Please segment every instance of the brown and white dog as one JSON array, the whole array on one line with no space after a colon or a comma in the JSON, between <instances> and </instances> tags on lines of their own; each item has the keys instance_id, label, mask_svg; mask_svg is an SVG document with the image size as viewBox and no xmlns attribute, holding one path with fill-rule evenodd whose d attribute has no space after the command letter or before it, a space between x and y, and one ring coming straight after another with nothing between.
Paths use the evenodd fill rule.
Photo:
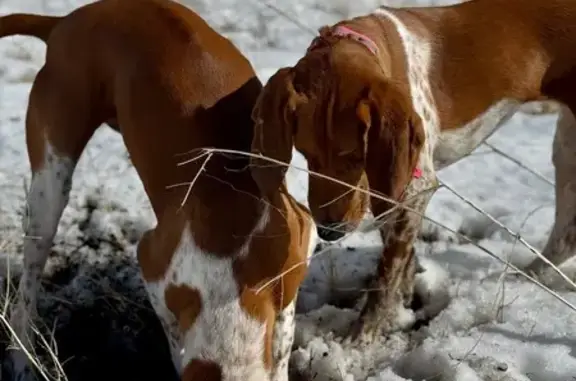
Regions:
<instances>
[{"instance_id":1,"label":"brown and white dog","mask_svg":"<svg viewBox=\"0 0 576 381\"><path fill-rule=\"evenodd\" d=\"M46 61L32 85L26 120L26 137L32 176L25 221L24 272L19 285L19 298L10 320L17 334L31 346L29 319L35 319L39 283L60 218L68 200L75 165L94 131L105 122L120 132L156 215L157 227L145 233L138 246L138 259L150 299L168 337L175 366L183 380L237 381L288 380L287 367L294 334L294 306L298 288L306 270L306 260L315 243L316 230L308 211L288 194L283 178L270 180L248 156L215 154L202 169L206 156L187 165L177 166L183 159L179 154L203 147L211 147L249 152L253 141L258 146L262 126L255 127L250 114L263 87L248 60L234 46L192 11L170 0L105 0L86 5L63 17L17 14L0 17L0 35L32 35L47 42ZM31 368L20 350L11 355L15 380L33 378ZM189 186L170 187L175 184L189 183L198 176L185 204L180 206ZM293 267L268 287L261 286Z\"/></svg>"},{"instance_id":2,"label":"brown and white dog","mask_svg":"<svg viewBox=\"0 0 576 381\"><path fill-rule=\"evenodd\" d=\"M281 68L266 85L258 107L261 111L257 116L266 126L268 146L260 147L262 153L289 162L291 152L287 147L293 144L306 158L311 170L333 177L355 186L366 187L392 199L405 201L408 206L423 214L437 184L436 172L470 153L489 136L525 102L550 99L562 105L553 147L553 160L556 170L556 220L543 254L557 265L576 252L576 120L576 48L576 2L569 0L474 0L453 6L397 9L384 6L370 14L323 27L305 55L294 67ZM398 208L382 231L384 247L377 277L377 291L370 292L353 336L369 337L406 326L400 318L412 300L415 274L414 242L421 224L421 215ZM321 239L335 240L357 227L369 203L376 216L391 210L392 204L311 175L309 189L309 202ZM531 270L543 270L543 261L537 260L531 266ZM407 326L415 320L409 315Z\"/></svg>"}]
</instances>

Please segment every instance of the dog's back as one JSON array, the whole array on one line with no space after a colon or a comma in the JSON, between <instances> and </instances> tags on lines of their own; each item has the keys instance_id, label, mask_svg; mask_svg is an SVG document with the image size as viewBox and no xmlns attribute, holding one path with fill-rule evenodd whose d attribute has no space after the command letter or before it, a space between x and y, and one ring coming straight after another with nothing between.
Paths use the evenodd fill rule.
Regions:
<instances>
[{"instance_id":1,"label":"dog's back","mask_svg":"<svg viewBox=\"0 0 576 381\"><path fill-rule=\"evenodd\" d=\"M183 159L179 155L202 146L249 150L252 136L251 108L261 89L261 84L249 62L230 41L216 32L201 18L191 10L175 2L162 0L127 1L123 0L105 0L84 6L61 18L31 15L17 15L0 18L0 35L19 34L32 35L47 41L46 63L38 74L31 92L28 123L29 140L38 135L38 142L28 142L33 145L42 145L46 136L53 150L65 153L75 161L96 128L105 122L121 132L134 164L156 209L157 194L165 193L168 186L189 181L197 163L183 168L176 165ZM46 159L44 149L32 151L30 158L33 171ZM159 134L168 143L159 145ZM39 124L34 123L34 112L38 114ZM65 108L68 115L56 114ZM183 191L182 187L172 191Z\"/></svg>"},{"instance_id":2,"label":"dog's back","mask_svg":"<svg viewBox=\"0 0 576 381\"><path fill-rule=\"evenodd\" d=\"M110 76L115 76L114 81L118 87L108 89L110 94L126 83L130 89L145 81L140 87L161 86L164 91L168 89L174 103L179 103L180 115L186 115L199 105L207 107L239 87L255 74L252 67L232 43L214 30L200 17L189 9L175 2L159 0L126 1L122 0L108 0L96 2L76 10L60 21L48 36L47 69L55 66L68 69L68 75L82 78L88 73L91 81L110 82ZM111 104L116 99L107 99Z\"/></svg>"}]
</instances>

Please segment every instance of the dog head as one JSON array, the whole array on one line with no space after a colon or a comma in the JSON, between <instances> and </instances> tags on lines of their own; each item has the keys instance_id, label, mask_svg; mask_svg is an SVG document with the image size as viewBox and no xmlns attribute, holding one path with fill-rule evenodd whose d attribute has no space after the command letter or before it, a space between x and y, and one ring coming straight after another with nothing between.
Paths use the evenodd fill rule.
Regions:
<instances>
[{"instance_id":1,"label":"dog head","mask_svg":"<svg viewBox=\"0 0 576 381\"><path fill-rule=\"evenodd\" d=\"M424 142L425 137L420 118L413 110L408 94L393 82L385 78L374 56L367 54L359 44L336 40L329 48L309 52L292 68L283 68L271 77L260 96L252 114L257 126L253 144L253 152L289 163L293 146L305 156L310 170L339 181L335 182L314 175L310 176L308 200L321 238L332 241L355 229L368 209L370 198L363 190L369 188L395 200L399 199L411 178ZM262 167L255 172L255 179L264 191L278 186L283 179L287 167L276 167L268 163L261 163Z\"/></svg>"}]
</instances>

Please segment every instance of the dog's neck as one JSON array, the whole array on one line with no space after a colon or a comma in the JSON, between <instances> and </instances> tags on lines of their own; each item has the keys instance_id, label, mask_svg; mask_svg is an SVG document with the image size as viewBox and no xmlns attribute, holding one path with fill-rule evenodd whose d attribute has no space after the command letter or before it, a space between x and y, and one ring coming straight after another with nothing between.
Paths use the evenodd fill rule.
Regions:
<instances>
[{"instance_id":1,"label":"dog's neck","mask_svg":"<svg viewBox=\"0 0 576 381\"><path fill-rule=\"evenodd\" d=\"M396 84L404 84L407 86L408 81L406 73L406 59L401 38L394 24L388 20L372 15L367 15L340 22L330 27L321 28L319 37L314 40L309 49L311 52L317 45L321 47L320 41L325 40L328 44L332 41L341 40L349 40L351 44L356 44L365 45L364 54L367 56L375 56L376 60L370 68L379 76L383 76L387 81L392 81Z\"/></svg>"},{"instance_id":2,"label":"dog's neck","mask_svg":"<svg viewBox=\"0 0 576 381\"><path fill-rule=\"evenodd\" d=\"M212 106L200 110L197 114L197 131L182 131L177 133L168 129L166 141L157 144L167 145L161 157L150 157L146 155L137 155L140 162L138 168L148 168L154 164L155 169L139 171L159 223L188 223L192 235L199 240L203 250L219 253L232 253L242 246L244 238L257 222L263 211L263 204L260 200L260 192L251 175L248 157L240 153L250 151L254 127L251 117L252 107L261 88L261 82L255 76L238 89ZM221 153L220 149L240 152L239 153ZM176 154L189 150L190 154L182 155ZM206 147L211 151L201 151Z\"/></svg>"}]
</instances>

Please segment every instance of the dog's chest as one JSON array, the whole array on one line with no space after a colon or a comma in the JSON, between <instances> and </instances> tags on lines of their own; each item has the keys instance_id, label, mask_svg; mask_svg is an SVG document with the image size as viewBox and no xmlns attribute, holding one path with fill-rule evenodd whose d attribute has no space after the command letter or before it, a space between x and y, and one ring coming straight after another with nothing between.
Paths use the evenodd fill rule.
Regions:
<instances>
[{"instance_id":1,"label":"dog's chest","mask_svg":"<svg viewBox=\"0 0 576 381\"><path fill-rule=\"evenodd\" d=\"M238 285L233 271L233 257L219 257L202 251L196 244L188 229L184 229L180 242L174 254L164 280L150 286L151 298L157 302L164 300L166 290L171 286L185 286L198 292L201 302L201 307L196 319L189 330L181 333L181 343L184 349L182 359L183 366L195 358L220 364L224 373L243 371L246 364L259 364L260 372L266 373L261 354L264 349L264 339L265 325L252 317L246 312L240 302Z\"/></svg>"}]
</instances>

